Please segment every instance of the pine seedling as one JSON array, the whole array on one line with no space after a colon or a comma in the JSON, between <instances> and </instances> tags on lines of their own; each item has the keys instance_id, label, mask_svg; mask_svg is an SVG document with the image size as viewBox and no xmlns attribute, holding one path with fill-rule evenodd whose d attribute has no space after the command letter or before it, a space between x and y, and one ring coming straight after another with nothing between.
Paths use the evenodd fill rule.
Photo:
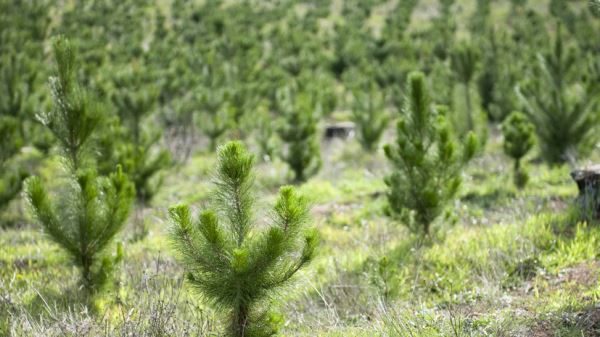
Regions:
<instances>
[{"instance_id":1,"label":"pine seedling","mask_svg":"<svg viewBox=\"0 0 600 337\"><path fill-rule=\"evenodd\" d=\"M24 54L8 53L2 56L2 65L0 68L0 92L3 98L0 102L0 116L9 116L23 120L26 113L26 101L30 90L29 85L33 84L33 78L25 76L33 71Z\"/></svg>"},{"instance_id":2,"label":"pine seedling","mask_svg":"<svg viewBox=\"0 0 600 337\"><path fill-rule=\"evenodd\" d=\"M122 254L117 254L117 259L111 258L107 248L117 234L125 225L135 193L133 186L120 169L108 177L98 177L92 170L79 170L73 178L73 183L67 187L59 201L54 203L38 177L33 177L26 180L25 192L36 218L42 225L45 231L52 240L65 250L75 265L79 268L81 276L80 280L87 293L91 294L103 288L113 271L116 263L120 261Z\"/></svg>"},{"instance_id":3,"label":"pine seedling","mask_svg":"<svg viewBox=\"0 0 600 337\"><path fill-rule=\"evenodd\" d=\"M470 19L470 31L474 34L480 34L486 31L489 27L489 23L491 11L491 0L476 0L476 7L475 11Z\"/></svg>"},{"instance_id":4,"label":"pine seedling","mask_svg":"<svg viewBox=\"0 0 600 337\"><path fill-rule=\"evenodd\" d=\"M577 41L579 49L584 52L589 52L597 55L600 42L600 37L597 33L599 29L596 21L599 17L595 10L593 1L589 3L588 10L581 10L573 8L572 3L564 0L550 0L548 5L550 14L560 22L566 28L573 40Z\"/></svg>"},{"instance_id":5,"label":"pine seedling","mask_svg":"<svg viewBox=\"0 0 600 337\"><path fill-rule=\"evenodd\" d=\"M452 8L455 4L455 0L439 0L440 5L439 16L433 19L433 26L434 38L437 38L434 50L435 55L441 60L445 60L448 56L450 48L454 41L454 37L457 27L457 25L452 12Z\"/></svg>"},{"instance_id":6,"label":"pine seedling","mask_svg":"<svg viewBox=\"0 0 600 337\"><path fill-rule=\"evenodd\" d=\"M413 72L408 77L405 103L401 112L401 116L397 124L397 139L395 143L386 145L383 150L393 166L393 172L384 179L389 189L388 198L390 213L400 218L414 232L424 235L430 235L432 222L440 215L445 207L455 196L461 184L462 168L473 158L478 146L476 136L471 131L465 139L465 144L461 146L455 141L450 128L445 119L446 111L444 107L432 108L428 90L425 83L425 76L419 72Z\"/></svg>"},{"instance_id":7,"label":"pine seedling","mask_svg":"<svg viewBox=\"0 0 600 337\"><path fill-rule=\"evenodd\" d=\"M522 166L521 159L530 151L534 144L534 127L524 114L520 112L512 112L505 120L502 125L502 130L504 137L504 141L503 145L504 151L507 155L514 159L513 174L513 178L515 185L519 188L523 188L527 184L528 178L528 174L525 168Z\"/></svg>"},{"instance_id":8,"label":"pine seedling","mask_svg":"<svg viewBox=\"0 0 600 337\"><path fill-rule=\"evenodd\" d=\"M574 34L576 32L575 29L576 20L578 19L574 12L572 12L569 6L568 2L560 0L550 0L548 7L550 14L557 19L561 20L561 21L567 28L570 32Z\"/></svg>"},{"instance_id":9,"label":"pine seedling","mask_svg":"<svg viewBox=\"0 0 600 337\"><path fill-rule=\"evenodd\" d=\"M494 121L503 121L510 112L514 110L516 104L516 100L513 89L518 76L521 72L521 65L516 62L508 61L518 56L509 53L515 48L508 35L494 29L489 29L487 33L487 39L481 41L485 46L483 54L481 71L476 82L482 108L490 119Z\"/></svg>"},{"instance_id":10,"label":"pine seedling","mask_svg":"<svg viewBox=\"0 0 600 337\"><path fill-rule=\"evenodd\" d=\"M171 165L170 156L166 149L158 146L162 133L155 128L148 128L145 119L153 110L158 96L156 88L145 84L144 72L136 64L117 74L114 80L117 89L112 93L112 100L117 110L121 124L125 129L118 134L122 137L121 142L114 150L114 163L122 163L124 172L128 174L135 186L137 202L142 205L149 203L160 188L162 179L154 179L160 172Z\"/></svg>"},{"instance_id":11,"label":"pine seedling","mask_svg":"<svg viewBox=\"0 0 600 337\"><path fill-rule=\"evenodd\" d=\"M199 128L209 139L210 143L210 151L215 151L219 141L228 130L235 126L236 118L241 118L241 113L235 103L236 97L233 87L232 75L233 67L228 63L224 63L217 67L216 56L212 51L207 57L206 64L201 71L202 79L202 84L197 87L192 96L199 110L196 121Z\"/></svg>"},{"instance_id":12,"label":"pine seedling","mask_svg":"<svg viewBox=\"0 0 600 337\"><path fill-rule=\"evenodd\" d=\"M228 337L272 336L277 330L277 316L269 310L280 289L292 281L294 275L313 259L318 241L317 231L307 228L309 217L307 201L290 186L282 187L272 212L272 222L265 230L259 230L256 223L253 190L253 158L240 142L230 142L218 148L218 161L215 177L214 209L202 211L197 221L192 220L189 207L184 205L171 207L169 212L172 220L171 238L180 260L186 271L189 285L223 314Z\"/></svg>"},{"instance_id":13,"label":"pine seedling","mask_svg":"<svg viewBox=\"0 0 600 337\"><path fill-rule=\"evenodd\" d=\"M49 80L53 99L53 109L40 118L56 137L61 148L67 170L69 183L56 196L49 194L38 177L32 177L25 181L25 193L35 217L45 230L46 234L64 250L80 271L82 284L88 296L103 288L122 254L118 254L116 259L110 257L107 251L110 243L125 224L134 196L134 187L120 169L107 177L98 176L88 164L94 162L87 159L84 155L89 154L90 141L94 132L98 129L102 114L90 95L79 86L75 78L77 67L75 53L68 40L60 37L53 41L53 51L57 66L57 74Z\"/></svg>"},{"instance_id":14,"label":"pine seedling","mask_svg":"<svg viewBox=\"0 0 600 337\"><path fill-rule=\"evenodd\" d=\"M273 126L271 113L270 115L268 104L265 102L261 102L258 106L256 110L255 116L253 116L257 134L256 137L256 141L261 152L261 157L266 161L270 161L273 157L277 148L275 136L275 130Z\"/></svg>"},{"instance_id":15,"label":"pine seedling","mask_svg":"<svg viewBox=\"0 0 600 337\"><path fill-rule=\"evenodd\" d=\"M451 52L451 67L457 80L463 85L464 91L464 97L466 106L467 120L467 131L474 131L475 129L474 114L472 105L473 105L471 94L471 84L474 78L476 72L480 57L477 51L473 45L465 43L461 43Z\"/></svg>"},{"instance_id":16,"label":"pine seedling","mask_svg":"<svg viewBox=\"0 0 600 337\"><path fill-rule=\"evenodd\" d=\"M600 0L589 0L589 7L590 11L596 18L600 18Z\"/></svg>"},{"instance_id":17,"label":"pine seedling","mask_svg":"<svg viewBox=\"0 0 600 337\"><path fill-rule=\"evenodd\" d=\"M5 117L9 117L17 121L17 135L24 145L32 144L42 151L46 152L51 145L48 141L50 137L49 132L36 122L34 116L34 108L42 103L41 95L36 91L39 74L43 73L38 60L43 56L33 56L28 53L29 49L34 42L24 44L18 52L9 48L0 54L0 116ZM5 41L7 45L1 45L0 49L7 47L14 42ZM5 36L3 35L0 40Z\"/></svg>"},{"instance_id":18,"label":"pine seedling","mask_svg":"<svg viewBox=\"0 0 600 337\"><path fill-rule=\"evenodd\" d=\"M74 173L86 165L85 158L89 155L90 143L93 131L98 128L102 120L99 104L85 91L78 84L76 78L76 54L69 41L59 36L53 43L53 52L57 67L56 76L50 77L50 85L53 102L52 110L38 116L40 120L52 133L56 139L70 171Z\"/></svg>"},{"instance_id":19,"label":"pine seedling","mask_svg":"<svg viewBox=\"0 0 600 337\"><path fill-rule=\"evenodd\" d=\"M17 196L21 189L22 182L26 175L24 171L18 169L14 169L10 163L12 158L19 152L22 145L22 141L20 136L18 123L16 119L8 116L0 116L0 133L2 136L0 139L0 210L4 209L8 204L12 200Z\"/></svg>"},{"instance_id":20,"label":"pine seedling","mask_svg":"<svg viewBox=\"0 0 600 337\"><path fill-rule=\"evenodd\" d=\"M336 109L338 102L338 98L335 91L336 83L335 79L321 72L307 72L309 71L301 73L301 74L295 83L299 92L303 92L310 96L315 106L315 112L318 113L317 118L320 118L328 116Z\"/></svg>"},{"instance_id":21,"label":"pine seedling","mask_svg":"<svg viewBox=\"0 0 600 337\"><path fill-rule=\"evenodd\" d=\"M381 90L377 87L375 83L371 83L368 91L356 90L354 93L354 104L352 112L352 119L355 124L357 133L357 137L364 150L368 151L372 151L377 148L379 141L389 122L389 117L385 110L385 100Z\"/></svg>"},{"instance_id":22,"label":"pine seedling","mask_svg":"<svg viewBox=\"0 0 600 337\"><path fill-rule=\"evenodd\" d=\"M120 153L120 159L123 170L130 178L136 188L136 197L137 203L143 206L148 204L159 190L163 181L160 172L170 166L171 162L170 154L165 149L161 148L155 152L152 145L158 143L160 135L156 134L152 137L149 137L146 143L142 145L125 144Z\"/></svg>"},{"instance_id":23,"label":"pine seedling","mask_svg":"<svg viewBox=\"0 0 600 337\"><path fill-rule=\"evenodd\" d=\"M24 55L13 53L8 53L2 56L0 70L0 112L0 210L4 209L18 194L21 189L22 181L26 176L25 171L15 168L14 159L20 151L25 138L24 129L25 121L27 118L26 100L29 95L27 85L29 81L25 75L32 70L27 68Z\"/></svg>"},{"instance_id":24,"label":"pine seedling","mask_svg":"<svg viewBox=\"0 0 600 337\"><path fill-rule=\"evenodd\" d=\"M224 135L233 123L233 106L230 102L230 97L227 91L221 90L217 90L209 94L205 92L198 96L199 104L201 112L201 118L198 122L200 128L204 134L208 137L210 142L209 146L211 151L215 151L217 147L219 139Z\"/></svg>"},{"instance_id":25,"label":"pine seedling","mask_svg":"<svg viewBox=\"0 0 600 337\"><path fill-rule=\"evenodd\" d=\"M598 138L598 127L600 120L599 98L593 91L587 90L574 91L573 88L577 86L582 76L578 71L577 57L572 49L568 49L564 46L561 29L559 24L553 45L545 53L537 55L537 64L529 81L516 87L517 96L524 107L524 111L535 126L541 155L547 163L555 165L571 160L573 156L584 155L588 153Z\"/></svg>"},{"instance_id":26,"label":"pine seedling","mask_svg":"<svg viewBox=\"0 0 600 337\"><path fill-rule=\"evenodd\" d=\"M281 140L285 143L286 149L281 155L283 160L288 163L294 174L294 181L298 183L304 181L319 170L321 165L320 152L320 147L317 136L317 125L320 107L319 103L315 102L314 98L306 93L299 93L292 99L289 89L279 92L277 102L283 117L283 122L278 131Z\"/></svg>"},{"instance_id":27,"label":"pine seedling","mask_svg":"<svg viewBox=\"0 0 600 337\"><path fill-rule=\"evenodd\" d=\"M398 3L397 8L386 17L386 22L385 29L389 32L390 36L396 39L401 38L406 31L410 23L412 15L419 2L418 0L406 0Z\"/></svg>"},{"instance_id":28,"label":"pine seedling","mask_svg":"<svg viewBox=\"0 0 600 337\"><path fill-rule=\"evenodd\" d=\"M401 288L402 280L402 271L399 270L392 259L385 255L379 258L368 258L366 262L369 269L367 275L369 275L369 280L372 286L376 288L383 305L388 305L392 299L397 297Z\"/></svg>"},{"instance_id":29,"label":"pine seedling","mask_svg":"<svg viewBox=\"0 0 600 337\"><path fill-rule=\"evenodd\" d=\"M194 113L196 108L193 104L189 97L182 94L182 97L168 101L161 110L161 120L166 129L164 139L166 146L171 154L171 158L174 164L178 166L185 164L192 154L194 146L196 131L194 123Z\"/></svg>"},{"instance_id":30,"label":"pine seedling","mask_svg":"<svg viewBox=\"0 0 600 337\"><path fill-rule=\"evenodd\" d=\"M0 165L4 165L4 164L19 151L22 145L22 140L19 134L18 129L18 122L16 119L6 116L0 116L0 134L4 135L0 140Z\"/></svg>"},{"instance_id":31,"label":"pine seedling","mask_svg":"<svg viewBox=\"0 0 600 337\"><path fill-rule=\"evenodd\" d=\"M152 123L148 123L151 114L154 110L158 96L156 88L152 85L148 85L147 72L138 63L133 63L115 74L112 79L115 89L109 94L117 112L118 120L113 120L112 124L107 123L99 142L103 149L109 152L103 154L109 163L103 163L101 168L112 168L119 163L135 187L136 195L136 215L133 224L134 229L132 239L135 241L143 238L148 234L148 229L143 219L143 208L150 203L162 184L162 177L160 172L171 165L169 152L159 145L162 134L158 128L151 127Z\"/></svg>"}]
</instances>

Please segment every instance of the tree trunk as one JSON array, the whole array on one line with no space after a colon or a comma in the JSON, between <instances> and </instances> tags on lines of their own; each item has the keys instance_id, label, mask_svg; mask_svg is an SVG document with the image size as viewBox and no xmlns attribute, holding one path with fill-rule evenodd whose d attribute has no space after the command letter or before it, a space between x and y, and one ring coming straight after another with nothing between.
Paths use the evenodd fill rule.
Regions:
<instances>
[{"instance_id":1,"label":"tree trunk","mask_svg":"<svg viewBox=\"0 0 600 337\"><path fill-rule=\"evenodd\" d=\"M583 217L586 219L600 219L600 163L589 167L572 171L571 175L578 187L579 191L579 195L577 198L577 202L583 213Z\"/></svg>"},{"instance_id":2,"label":"tree trunk","mask_svg":"<svg viewBox=\"0 0 600 337\"><path fill-rule=\"evenodd\" d=\"M244 337L246 333L248 324L249 316L249 311L246 305L242 304L239 304L233 313L234 317L233 323L230 329L231 335L237 337Z\"/></svg>"},{"instance_id":3,"label":"tree trunk","mask_svg":"<svg viewBox=\"0 0 600 337\"><path fill-rule=\"evenodd\" d=\"M467 111L467 123L468 131L474 131L474 123L472 110L472 106L470 88L469 82L464 83L465 91L465 96Z\"/></svg>"}]
</instances>

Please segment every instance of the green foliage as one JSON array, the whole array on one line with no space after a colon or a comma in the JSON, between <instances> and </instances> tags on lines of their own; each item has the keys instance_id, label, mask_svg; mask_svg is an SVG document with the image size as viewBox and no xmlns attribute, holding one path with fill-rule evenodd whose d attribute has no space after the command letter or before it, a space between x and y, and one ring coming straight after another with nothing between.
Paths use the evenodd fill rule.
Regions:
<instances>
[{"instance_id":1,"label":"green foliage","mask_svg":"<svg viewBox=\"0 0 600 337\"><path fill-rule=\"evenodd\" d=\"M20 150L22 143L18 127L18 123L15 118L0 115L0 133L2 137L0 140L0 209L3 209L19 192L21 188L21 182L26 177L26 173L21 169L15 168L10 161Z\"/></svg>"},{"instance_id":2,"label":"green foliage","mask_svg":"<svg viewBox=\"0 0 600 337\"><path fill-rule=\"evenodd\" d=\"M442 60L446 59L449 56L451 47L454 42L454 37L457 26L452 9L455 3L455 0L440 0L439 3L440 8L438 17L433 19L432 36L435 40L434 51L435 56Z\"/></svg>"},{"instance_id":3,"label":"green foliage","mask_svg":"<svg viewBox=\"0 0 600 337\"><path fill-rule=\"evenodd\" d=\"M0 4L0 26L11 28L2 30L0 34L0 136L0 202L0 210L4 209L10 201L16 197L21 189L22 181L30 172L30 168L25 168L18 156L21 152L21 148L28 145L34 145L43 150L48 150L48 133L39 129L43 126L34 121L34 109L38 109L42 99L40 93L36 91L41 72L40 66L43 55L43 49L40 42L44 39L45 31L49 22L48 9L48 3L44 1L29 1L23 2L5 1Z\"/></svg>"},{"instance_id":4,"label":"green foliage","mask_svg":"<svg viewBox=\"0 0 600 337\"><path fill-rule=\"evenodd\" d=\"M519 112L512 112L502 124L502 130L504 137L504 141L503 145L504 151L507 155L514 159L513 177L515 185L520 188L522 188L527 184L528 176L526 169L521 166L521 159L530 151L534 144L534 127L524 114Z\"/></svg>"},{"instance_id":5,"label":"green foliage","mask_svg":"<svg viewBox=\"0 0 600 337\"><path fill-rule=\"evenodd\" d=\"M27 113L27 101L34 78L31 76L27 76L31 71L32 66L31 63L24 54L11 53L3 56L2 61L3 66L0 69L0 85L2 89L2 95L3 99L0 103L0 115L5 116L19 117L23 119Z\"/></svg>"},{"instance_id":6,"label":"green foliage","mask_svg":"<svg viewBox=\"0 0 600 337\"><path fill-rule=\"evenodd\" d=\"M384 46L386 51L389 50L396 39L400 39L404 34L408 26L409 26L412 14L419 1L417 0L406 0L398 3L396 9L386 17L386 21L387 39L383 39Z\"/></svg>"},{"instance_id":7,"label":"green foliage","mask_svg":"<svg viewBox=\"0 0 600 337\"><path fill-rule=\"evenodd\" d=\"M122 229L126 222L134 196L134 188L120 169L107 178L99 177L91 170L80 170L77 174L73 183L66 188L61 195L58 202L52 202L40 179L36 177L27 179L25 185L25 193L36 217L50 238L65 250L73 262L80 270L82 284L88 292L98 291L104 286L114 267L115 260L107 253L107 248L118 232Z\"/></svg>"},{"instance_id":8,"label":"green foliage","mask_svg":"<svg viewBox=\"0 0 600 337\"><path fill-rule=\"evenodd\" d=\"M549 12L563 24L571 34L572 38L576 40L582 51L588 52L597 53L599 49L600 39L596 33L599 27L595 21L599 18L598 17L594 7L594 2L591 0L589 10L575 11L567 2L558 0L551 0L549 3Z\"/></svg>"},{"instance_id":9,"label":"green foliage","mask_svg":"<svg viewBox=\"0 0 600 337\"><path fill-rule=\"evenodd\" d=\"M235 108L230 101L230 95L228 91L222 90L210 93L206 92L199 94L198 100L201 112L200 118L198 122L200 128L210 141L210 149L214 151L217 147L219 140L233 124L233 116L235 113Z\"/></svg>"},{"instance_id":10,"label":"green foliage","mask_svg":"<svg viewBox=\"0 0 600 337\"><path fill-rule=\"evenodd\" d=\"M302 182L318 171L321 165L320 152L320 146L317 134L317 125L321 107L320 102L316 101L314 97L305 92L297 93L293 95L287 87L285 90L279 92L277 102L281 114L283 118L281 125L277 131L281 139L286 145L286 149L281 155L283 160L287 162L294 174L294 178L296 182Z\"/></svg>"},{"instance_id":11,"label":"green foliage","mask_svg":"<svg viewBox=\"0 0 600 337\"><path fill-rule=\"evenodd\" d=\"M31 117L33 103L38 103L37 80L43 77L44 70L41 66L44 55L43 43L50 20L49 10L50 2L43 0L38 1L3 1L0 5L0 26L12 28L3 30L0 35L0 94L2 98L0 102L0 115L10 115L21 118L21 123Z\"/></svg>"},{"instance_id":12,"label":"green foliage","mask_svg":"<svg viewBox=\"0 0 600 337\"><path fill-rule=\"evenodd\" d=\"M458 81L463 85L466 108L466 119L467 117L466 131L474 131L475 129L474 112L470 86L477 70L479 62L480 56L478 52L473 45L464 42L459 44L451 53L451 67Z\"/></svg>"},{"instance_id":13,"label":"green foliage","mask_svg":"<svg viewBox=\"0 0 600 337\"><path fill-rule=\"evenodd\" d=\"M54 103L50 111L39 115L40 120L53 134L57 140L70 168L74 172L83 166L84 155L94 130L98 127L102 120L102 116L97 102L91 98L89 93L81 89L75 78L77 66L75 52L68 40L60 37L53 42L53 51L57 67L56 76L50 77L50 87Z\"/></svg>"},{"instance_id":14,"label":"green foliage","mask_svg":"<svg viewBox=\"0 0 600 337\"><path fill-rule=\"evenodd\" d=\"M430 86L431 100L441 105L452 106L456 104L454 97L455 89L455 77L453 72L445 61L438 60L433 65L428 77L437 79L434 81L430 81ZM463 124L454 128L463 130L466 129L466 119L465 109L460 109L463 113L459 114L457 109L455 109L456 113L452 116L447 116L454 126L454 124ZM392 96L395 107L402 107L404 98L403 89L401 89L399 84ZM462 98L464 96L462 90L460 93ZM406 78L403 82L403 85L406 81Z\"/></svg>"},{"instance_id":15,"label":"green foliage","mask_svg":"<svg viewBox=\"0 0 600 337\"><path fill-rule=\"evenodd\" d=\"M278 145L275 136L275 128L273 127L272 118L267 103L263 102L257 106L257 110L253 117L256 129L256 141L258 144L262 159L269 162L275 154Z\"/></svg>"},{"instance_id":16,"label":"green foliage","mask_svg":"<svg viewBox=\"0 0 600 337\"><path fill-rule=\"evenodd\" d=\"M600 0L590 0L589 3L589 7L592 14L598 18L600 18Z\"/></svg>"},{"instance_id":17,"label":"green foliage","mask_svg":"<svg viewBox=\"0 0 600 337\"><path fill-rule=\"evenodd\" d=\"M273 210L273 222L263 231L256 230L253 188L253 158L239 142L230 142L219 148L215 185L214 210L201 211L197 222L192 221L189 207L184 205L171 207L169 212L173 223L171 237L182 264L188 274L188 282L207 300L227 316L227 336L269 336L276 333L278 320L273 321L274 315L270 309L272 299L276 297L277 290L288 283L297 272L313 259L318 240L316 231L304 228L309 221L307 201L290 186L282 187Z\"/></svg>"},{"instance_id":18,"label":"green foliage","mask_svg":"<svg viewBox=\"0 0 600 337\"><path fill-rule=\"evenodd\" d=\"M491 0L476 0L476 8L470 20L470 31L474 34L480 34L486 31L489 27L489 22L491 11Z\"/></svg>"},{"instance_id":19,"label":"green foliage","mask_svg":"<svg viewBox=\"0 0 600 337\"><path fill-rule=\"evenodd\" d=\"M194 114L196 108L187 96L182 99L166 103L161 111L161 122L165 125L164 138L165 145L170 153L174 164L179 165L185 164L193 153L197 133L194 121Z\"/></svg>"},{"instance_id":20,"label":"green foliage","mask_svg":"<svg viewBox=\"0 0 600 337\"><path fill-rule=\"evenodd\" d=\"M484 45L481 71L477 79L477 87L480 98L482 107L492 121L502 121L516 107L516 99L513 88L521 71L520 69L521 65L517 62L510 62L519 55L514 55L515 46L506 32L498 31L494 29L489 29L486 37L479 42Z\"/></svg>"},{"instance_id":21,"label":"green foliage","mask_svg":"<svg viewBox=\"0 0 600 337\"><path fill-rule=\"evenodd\" d=\"M171 161L169 153L163 149L154 152L150 144L136 146L132 144L127 144L122 149L120 154L123 171L127 173L136 188L136 200L143 205L149 203L162 185L162 178L158 173L171 165ZM153 142L157 142L156 138Z\"/></svg>"},{"instance_id":22,"label":"green foliage","mask_svg":"<svg viewBox=\"0 0 600 337\"><path fill-rule=\"evenodd\" d=\"M112 139L105 139L105 143L112 144L112 149L108 145L110 170L117 164L122 164L124 172L129 175L135 186L137 201L142 204L148 204L161 186L161 179L153 180L160 171L170 166L170 156L166 149L157 147L162 135L158 128L148 127L147 117L153 112L157 98L157 91L155 87L146 84L149 80L145 75L144 68L136 63L115 74L114 83L116 89L111 96L117 111L122 129L117 131L119 125L113 125L113 130L109 130L104 136Z\"/></svg>"},{"instance_id":23,"label":"green foliage","mask_svg":"<svg viewBox=\"0 0 600 337\"><path fill-rule=\"evenodd\" d=\"M144 118L152 113L156 103L158 95L157 89L153 86L146 83L152 79L147 74L148 71L144 65L133 63L131 65L116 71L113 80L113 84L115 88L111 95L112 100L122 124L126 129L128 135L133 143L137 145L143 143L143 135L144 131L143 126Z\"/></svg>"},{"instance_id":24,"label":"green foliage","mask_svg":"<svg viewBox=\"0 0 600 337\"><path fill-rule=\"evenodd\" d=\"M393 172L386 177L385 181L389 188L388 197L390 211L401 218L413 232L429 235L432 222L441 214L444 208L455 196L461 183L461 168L474 156L477 146L477 139L472 132L467 136L465 145L460 147L454 140L445 118L445 108L441 107L434 109L431 104L423 73L410 73L407 83L406 99L402 114L397 126L397 141L384 147L385 153L393 166Z\"/></svg>"},{"instance_id":25,"label":"green foliage","mask_svg":"<svg viewBox=\"0 0 600 337\"><path fill-rule=\"evenodd\" d=\"M576 67L578 58L574 50L566 47L563 42L562 32L559 25L553 46L545 52L537 55L537 64L528 80L521 85L517 87L517 94L529 118L536 127L536 132L542 155L545 161L551 164L558 164L568 160L575 156L585 155L593 146L598 137L597 129L600 118L600 111L598 107L598 96L592 91L581 87L581 72Z\"/></svg>"},{"instance_id":26,"label":"green foliage","mask_svg":"<svg viewBox=\"0 0 600 337\"><path fill-rule=\"evenodd\" d=\"M513 8L517 7L523 7L527 5L528 0L510 0L511 4L511 5Z\"/></svg>"},{"instance_id":27,"label":"green foliage","mask_svg":"<svg viewBox=\"0 0 600 337\"><path fill-rule=\"evenodd\" d=\"M371 151L376 150L379 141L389 122L389 117L386 113L384 96L381 89L377 87L375 83L371 83L367 90L354 90L354 105L352 111L352 119L356 126L357 138L365 151Z\"/></svg>"},{"instance_id":28,"label":"green foliage","mask_svg":"<svg viewBox=\"0 0 600 337\"><path fill-rule=\"evenodd\" d=\"M0 178L0 211L4 208L18 195L21 190L23 180L29 175L25 172L17 169L7 169L3 168L3 172Z\"/></svg>"},{"instance_id":29,"label":"green foliage","mask_svg":"<svg viewBox=\"0 0 600 337\"><path fill-rule=\"evenodd\" d=\"M45 239L21 215L18 199L0 210L0 220L15 220L16 228L3 228L0 237L0 335L61 336L76 331L91 336L138 334L152 336L215 335L214 312L204 307L213 303L228 322L239 322L245 310L205 296L196 300L181 292L180 268L165 251L162 221L154 217L166 200L179 198L211 207L219 221L218 230L203 234L205 219L191 225L207 268L186 267L194 279L223 288L237 284L243 295L260 288L245 273L268 247L271 220L277 213L240 210L255 217L240 249L223 207L211 205L204 182L215 155L197 150L209 143L213 149L228 139L246 139L266 161L256 173L267 198L276 200L282 162L267 160L281 154L299 162L304 180L317 171L320 125L354 116L361 140L376 149L389 111L404 106L404 85L411 70L421 68L428 78L430 101L451 107L447 110L426 105L431 116L421 129L413 126L408 108L398 113L407 129L391 147L398 160L391 165L353 154L344 142L323 143L328 159L323 173L301 187L318 205L314 212L326 242L327 257L318 260L310 291L269 293L249 311L251 333L272 331L283 320L270 308L285 307L294 313L280 331L282 335L369 336L373 335L490 336L533 335L541 329L559 335L596 335L587 319L596 317L594 307L600 295L593 272L600 247L600 232L595 226L553 225L540 218L523 222L528 213L556 212L556 205L570 202L576 190L566 167L551 167L522 156L515 178L518 185L527 177L521 166L535 165L536 174L519 194L498 171L514 160L501 155L501 140L494 134L486 151L471 165L460 200L447 199L452 181L440 172L460 172L461 163L440 160L444 153L451 153L460 162L466 151L460 144L471 129L483 144L488 124L477 121L485 112L494 123L516 110L531 115L513 89L522 80L521 94L537 80L540 88L525 97L551 105L560 100L539 67L534 54L551 52L553 15L570 34L562 40L574 50L578 60L563 77L563 92L569 104L590 104L589 112L597 111L600 91L599 27L595 0L425 0L218 1L94 0L88 1L0 0L0 36L0 208L16 193L24 172L36 171L43 184L37 199L40 210L45 199L72 239L61 246ZM83 270L82 263L64 262L62 248L80 240L79 227L108 224L106 199L115 187L109 176L117 164L138 191L138 203L146 203L136 217L153 235L133 244L128 254L127 273L98 320L78 308L79 292L69 288L73 267ZM68 152L35 117L58 108L45 86L53 32L68 35L77 46L79 63L72 74L88 108L72 111L83 124L94 126L90 136L77 135L78 170L61 171L52 150L56 144L70 167ZM458 225L439 239L422 246L423 238L393 227L381 213L391 199L380 197L388 191L377 173L387 167L398 175L395 194L400 215L415 232L434 231L442 223L434 219L427 229L417 223L419 210L436 219L447 213ZM121 254L108 245L95 256L90 268L91 288L100 290ZM524 154L529 147L523 124L511 118L505 128L507 147ZM220 238L209 233L223 234L227 261L216 260L207 246ZM303 239L298 236L297 249L274 263L291 266L300 259ZM162 142L181 166L169 170ZM256 268L255 277L277 277L272 268ZM303 134L283 143L277 136L281 132ZM596 142L593 129L583 149ZM407 306L406 313L393 311L398 305ZM95 221L84 221L86 209ZM163 177L168 183L156 194ZM288 99L280 89L290 86ZM95 124L89 115L102 115ZM585 207L594 197L578 202ZM379 294L385 303L373 303Z\"/></svg>"},{"instance_id":30,"label":"green foliage","mask_svg":"<svg viewBox=\"0 0 600 337\"><path fill-rule=\"evenodd\" d=\"M57 65L57 75L51 78L50 83L54 100L53 109L42 118L44 122L59 140L68 170L67 183L56 196L51 196L44 187L40 178L32 177L25 181L25 193L34 215L50 238L64 249L81 273L81 282L88 294L98 291L106 284L117 260L111 258L106 252L109 244L126 223L135 192L134 188L120 168L108 177L98 176L92 168L85 167L82 154L88 152L92 135L98 128L102 116L95 102L90 99L90 95L79 86L74 77L77 68L75 52L68 40L60 37L53 42L54 57Z\"/></svg>"},{"instance_id":31,"label":"green foliage","mask_svg":"<svg viewBox=\"0 0 600 337\"><path fill-rule=\"evenodd\" d=\"M306 71L303 71L299 76L288 84L292 96L300 94L307 97L312 102L315 118L323 118L328 116L334 111L337 106L338 101L336 92L335 91L336 81L330 76L325 74ZM277 99L277 90L276 95L275 99Z\"/></svg>"},{"instance_id":32,"label":"green foliage","mask_svg":"<svg viewBox=\"0 0 600 337\"><path fill-rule=\"evenodd\" d=\"M380 297L384 304L389 304L391 300L397 297L402 282L401 275L399 275L399 271L394 261L387 256L382 256L381 258L369 260L368 264L370 268L370 277L371 275L370 283L377 288Z\"/></svg>"},{"instance_id":33,"label":"green foliage","mask_svg":"<svg viewBox=\"0 0 600 337\"><path fill-rule=\"evenodd\" d=\"M462 41L452 52L451 57L451 67L453 70L457 79L464 84L469 84L474 77L479 63L480 56L474 45Z\"/></svg>"}]
</instances>

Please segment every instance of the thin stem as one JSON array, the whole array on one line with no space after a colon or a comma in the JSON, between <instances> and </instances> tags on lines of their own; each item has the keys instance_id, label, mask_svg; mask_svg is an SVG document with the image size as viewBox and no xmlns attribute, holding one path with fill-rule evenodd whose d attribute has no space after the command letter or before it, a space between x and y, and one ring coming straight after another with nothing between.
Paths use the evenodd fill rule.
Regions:
<instances>
[{"instance_id":1,"label":"thin stem","mask_svg":"<svg viewBox=\"0 0 600 337\"><path fill-rule=\"evenodd\" d=\"M465 95L466 104L467 110L467 115L468 131L473 131L474 129L474 123L472 113L472 106L470 88L470 82L468 81L464 83Z\"/></svg>"}]
</instances>

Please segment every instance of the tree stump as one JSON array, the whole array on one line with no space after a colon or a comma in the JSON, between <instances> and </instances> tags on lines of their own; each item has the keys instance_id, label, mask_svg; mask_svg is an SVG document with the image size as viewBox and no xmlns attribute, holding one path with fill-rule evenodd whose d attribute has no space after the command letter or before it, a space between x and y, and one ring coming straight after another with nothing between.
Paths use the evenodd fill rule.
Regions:
<instances>
[{"instance_id":1,"label":"tree stump","mask_svg":"<svg viewBox=\"0 0 600 337\"><path fill-rule=\"evenodd\" d=\"M577 199L577 202L583 211L585 217L590 217L597 220L600 219L600 164L589 166L589 167L572 171L571 175L573 179L577 184L579 191L579 195Z\"/></svg>"},{"instance_id":2,"label":"tree stump","mask_svg":"<svg viewBox=\"0 0 600 337\"><path fill-rule=\"evenodd\" d=\"M355 125L351 122L338 122L340 123L331 124L325 127L325 139L330 140L334 138L338 138L343 139L351 138L354 134Z\"/></svg>"}]
</instances>

